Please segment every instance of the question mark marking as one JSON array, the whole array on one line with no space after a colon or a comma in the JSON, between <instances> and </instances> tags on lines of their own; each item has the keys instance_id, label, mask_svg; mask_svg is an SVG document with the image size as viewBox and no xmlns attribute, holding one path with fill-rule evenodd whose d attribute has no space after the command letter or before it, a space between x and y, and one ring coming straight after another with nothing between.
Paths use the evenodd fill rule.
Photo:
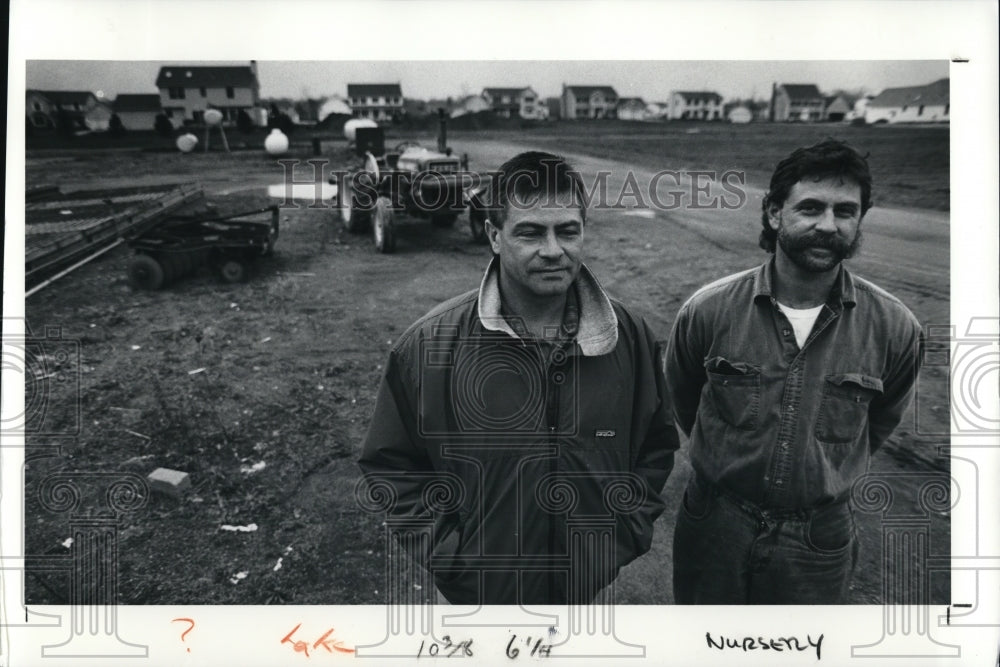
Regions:
<instances>
[{"instance_id":1,"label":"question mark marking","mask_svg":"<svg viewBox=\"0 0 1000 667\"><path fill-rule=\"evenodd\" d=\"M195 620L188 618L175 618L170 622L185 621L190 622L191 626L183 632L181 636L182 642L185 641L185 637L195 626ZM187 652L190 652L190 648L187 648Z\"/></svg>"}]
</instances>

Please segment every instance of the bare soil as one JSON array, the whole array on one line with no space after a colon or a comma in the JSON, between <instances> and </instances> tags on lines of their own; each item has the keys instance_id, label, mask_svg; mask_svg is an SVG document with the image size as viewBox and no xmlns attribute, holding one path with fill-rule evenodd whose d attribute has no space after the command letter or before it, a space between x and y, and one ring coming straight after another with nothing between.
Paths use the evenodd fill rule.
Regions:
<instances>
[{"instance_id":1,"label":"bare soil","mask_svg":"<svg viewBox=\"0 0 1000 667\"><path fill-rule=\"evenodd\" d=\"M419 222L400 225L397 253L376 255L369 237L343 234L332 208L284 209L274 257L260 258L248 283L226 285L206 269L160 292L133 292L125 275L130 250L122 246L27 300L27 317L33 332L56 324L81 350L80 429L76 439L29 438L25 514L26 554L67 555L68 517L43 510L37 499L38 482L53 471L131 471L144 476L159 466L189 472L193 487L179 500L155 493L145 508L124 517L119 534L119 601L131 604L367 604L384 602L385 552L382 518L365 514L355 505L356 461L389 345L410 323L439 302L477 285L489 257L485 247L472 244L465 216L450 230ZM751 197L742 211L658 212L652 218L599 209L588 220L588 263L612 294L635 307L665 339L677 308L700 284L765 260L755 243L760 202ZM885 208L866 241L857 269L904 300L924 324L948 321L948 224L925 222L926 209L947 210L946 196L925 192L929 181L948 187L947 133L931 127L920 142L904 131L884 140L888 165L877 168L902 209ZM788 150L769 125L731 140L728 126L706 126L701 134L666 136L623 135L617 123L602 136L595 125L526 132L453 133L456 150L469 152L474 169L494 168L524 145L557 148L581 159L584 171L605 167L680 168L690 164L721 169L746 163L748 171L768 169ZM59 184L64 190L197 180L221 211L238 211L269 205L265 185L282 182L284 168L259 152L181 154L122 151L34 151L27 158L28 185ZM931 368L924 373L920 423L913 413L872 463L874 472L947 475L947 460L937 453L948 404L946 370ZM652 552L624 570L618 581L618 602L638 604L672 603L670 547L675 509L659 520ZM881 515L859 514L863 559L852 587L852 603L873 603L882 600ZM29 604L66 602L69 575L29 570L26 595ZM664 492L668 508L676 508L690 468L684 448ZM949 553L948 513L929 517L932 555ZM71 427L76 405L58 402L47 405L49 424ZM920 481L915 477L891 482L905 505L915 508ZM350 163L342 142L327 140L323 146L333 169ZM931 579L932 601L949 603L948 576ZM915 143L933 153L918 171L906 165ZM890 262L899 246L916 267L938 269L928 275ZM222 530L221 525L258 527L248 532ZM297 144L294 157L309 158L309 147ZM429 145L432 137L411 133Z\"/></svg>"}]
</instances>

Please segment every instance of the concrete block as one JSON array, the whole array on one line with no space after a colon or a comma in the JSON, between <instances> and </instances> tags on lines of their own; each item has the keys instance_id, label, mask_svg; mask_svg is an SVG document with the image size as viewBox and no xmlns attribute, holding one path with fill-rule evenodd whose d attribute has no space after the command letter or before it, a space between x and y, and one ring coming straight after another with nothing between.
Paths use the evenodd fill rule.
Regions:
<instances>
[{"instance_id":1,"label":"concrete block","mask_svg":"<svg viewBox=\"0 0 1000 667\"><path fill-rule=\"evenodd\" d=\"M158 468L147 476L151 490L161 492L176 498L180 498L185 492L191 488L191 483L189 473L163 468Z\"/></svg>"}]
</instances>

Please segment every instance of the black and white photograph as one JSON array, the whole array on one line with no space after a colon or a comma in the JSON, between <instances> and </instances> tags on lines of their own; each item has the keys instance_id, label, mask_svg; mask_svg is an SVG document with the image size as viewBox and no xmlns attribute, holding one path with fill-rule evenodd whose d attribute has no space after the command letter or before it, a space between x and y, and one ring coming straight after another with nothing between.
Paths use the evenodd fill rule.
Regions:
<instances>
[{"instance_id":1,"label":"black and white photograph","mask_svg":"<svg viewBox=\"0 0 1000 667\"><path fill-rule=\"evenodd\" d=\"M242 41L223 58L176 46L130 57L27 57L8 102L8 127L19 130L13 96L25 95L22 165L16 228L8 186L4 276L23 258L23 306L11 309L4 288L4 456L23 456L19 489L4 481L3 500L22 514L20 542L4 542L5 587L20 587L25 626L42 625L28 609L68 609L41 656L61 656L57 637L116 636L99 655L129 655L162 664L193 657L191 639L209 640L193 609L331 607L385 620L411 657L556 658L583 635L658 643L650 634L615 630L613 608L720 618L743 607L832 611L870 607L886 641L931 640L926 625L991 611L980 586L995 579L991 538L955 521L955 511L991 512L978 495L995 473L959 447L995 448L997 363L996 266L981 266L982 292L954 300L956 271L967 269L955 227L956 173L981 170L954 160L964 97L950 97L961 57L766 57L628 57L597 48L587 57L476 56L411 59L401 46L378 56L280 57ZM828 621L818 630L696 628L689 639L708 662L764 649L820 660L887 655L859 647L879 637L840 637ZM269 643L282 659L377 657L376 640L325 620L292 621ZM503 641L490 657L472 629L393 629L393 608L410 623L497 613ZM158 606L178 612L156 631L172 645L156 655L123 619ZM414 30L403 38L412 46L434 37ZM215 7L198 20L225 21ZM24 550L8 567L9 543Z\"/></svg>"}]
</instances>

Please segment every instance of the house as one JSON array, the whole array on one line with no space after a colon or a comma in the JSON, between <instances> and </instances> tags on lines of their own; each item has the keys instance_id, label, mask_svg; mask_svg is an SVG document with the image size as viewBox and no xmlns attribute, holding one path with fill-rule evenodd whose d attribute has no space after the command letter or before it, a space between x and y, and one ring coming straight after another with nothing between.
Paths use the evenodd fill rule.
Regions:
<instances>
[{"instance_id":1,"label":"house","mask_svg":"<svg viewBox=\"0 0 1000 667\"><path fill-rule=\"evenodd\" d=\"M606 118L611 119L616 118L617 112L618 94L612 86L568 86L563 84L560 114L563 119L593 118L598 119Z\"/></svg>"},{"instance_id":2,"label":"house","mask_svg":"<svg viewBox=\"0 0 1000 667\"><path fill-rule=\"evenodd\" d=\"M647 105L643 99L638 97L626 97L619 99L616 111L619 119L626 120L642 121L647 119Z\"/></svg>"},{"instance_id":3,"label":"house","mask_svg":"<svg viewBox=\"0 0 1000 667\"><path fill-rule=\"evenodd\" d=\"M117 115L127 130L154 130L156 116L162 113L161 97L157 92L150 94L119 94L112 104L113 113Z\"/></svg>"},{"instance_id":4,"label":"house","mask_svg":"<svg viewBox=\"0 0 1000 667\"><path fill-rule=\"evenodd\" d=\"M779 122L796 121L818 121L823 120L826 106L826 100L815 84L782 84L773 86L772 95L772 120Z\"/></svg>"},{"instance_id":5,"label":"house","mask_svg":"<svg viewBox=\"0 0 1000 667\"><path fill-rule=\"evenodd\" d=\"M545 113L540 108L545 105L540 103L538 95L530 86L518 88L504 88L488 87L483 89L482 96L490 105L491 109L498 115L506 118L519 117L527 119L541 119L545 117Z\"/></svg>"},{"instance_id":6,"label":"house","mask_svg":"<svg viewBox=\"0 0 1000 667\"><path fill-rule=\"evenodd\" d=\"M948 122L950 109L950 80L945 78L924 86L893 88L886 89L868 102L864 111L864 119L868 123Z\"/></svg>"},{"instance_id":7,"label":"house","mask_svg":"<svg viewBox=\"0 0 1000 667\"><path fill-rule=\"evenodd\" d=\"M259 85L256 61L250 61L250 66L203 66L173 65L161 67L156 80L163 112L176 127L186 123L203 124L205 111L213 107L223 113L223 125L235 125L240 111L244 111L254 117L254 108L260 104Z\"/></svg>"},{"instance_id":8,"label":"house","mask_svg":"<svg viewBox=\"0 0 1000 667\"><path fill-rule=\"evenodd\" d=\"M449 114L451 118L456 118L465 115L484 112L491 109L491 105L482 94L464 96L458 100L453 104Z\"/></svg>"},{"instance_id":9,"label":"house","mask_svg":"<svg viewBox=\"0 0 1000 667\"><path fill-rule=\"evenodd\" d=\"M106 100L100 99L90 91L53 91L27 90L26 95L26 113L32 125L40 129L57 127L60 114L65 116L76 130L107 131L112 110L110 105Z\"/></svg>"},{"instance_id":10,"label":"house","mask_svg":"<svg viewBox=\"0 0 1000 667\"><path fill-rule=\"evenodd\" d=\"M844 95L824 96L824 110L823 119L832 122L838 122L846 120L847 116L851 112L851 107Z\"/></svg>"},{"instance_id":11,"label":"house","mask_svg":"<svg viewBox=\"0 0 1000 667\"><path fill-rule=\"evenodd\" d=\"M371 119L377 121L397 121L405 115L403 94L399 83L390 84L347 84L347 101L351 108L353 117Z\"/></svg>"},{"instance_id":12,"label":"house","mask_svg":"<svg viewBox=\"0 0 1000 667\"><path fill-rule=\"evenodd\" d=\"M868 103L875 97L871 95L864 95L855 100L853 106L846 119L852 121L858 119L864 119Z\"/></svg>"},{"instance_id":13,"label":"house","mask_svg":"<svg viewBox=\"0 0 1000 667\"><path fill-rule=\"evenodd\" d=\"M48 97L40 91L34 90L27 90L25 108L27 118L34 128L41 129L54 129L56 121L56 107Z\"/></svg>"},{"instance_id":14,"label":"house","mask_svg":"<svg viewBox=\"0 0 1000 667\"><path fill-rule=\"evenodd\" d=\"M670 107L669 112L670 118L676 120L692 119L697 120L723 120L723 97L714 91L675 91L670 94L669 103Z\"/></svg>"},{"instance_id":15,"label":"house","mask_svg":"<svg viewBox=\"0 0 1000 667\"><path fill-rule=\"evenodd\" d=\"M317 114L320 123L328 116L332 114L341 115L351 115L351 109L345 100L337 96L333 96L326 99L320 107Z\"/></svg>"}]
</instances>

